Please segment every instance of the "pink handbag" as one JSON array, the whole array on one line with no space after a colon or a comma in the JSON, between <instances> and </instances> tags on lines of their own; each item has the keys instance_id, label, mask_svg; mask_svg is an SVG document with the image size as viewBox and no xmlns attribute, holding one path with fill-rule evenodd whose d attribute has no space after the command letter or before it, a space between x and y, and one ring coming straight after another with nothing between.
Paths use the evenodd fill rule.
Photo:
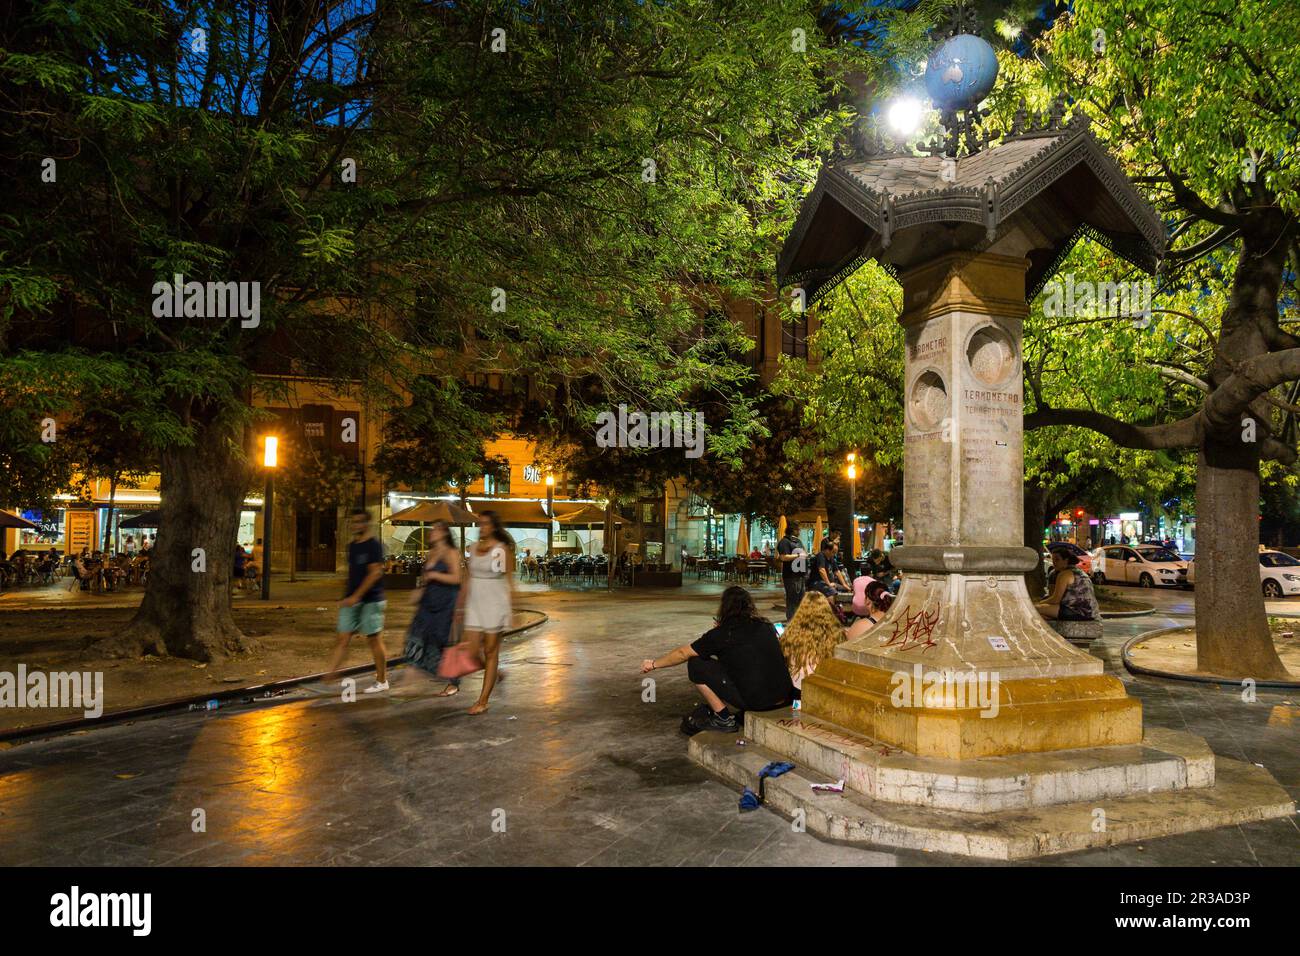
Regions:
<instances>
[{"instance_id":1,"label":"pink handbag","mask_svg":"<svg viewBox=\"0 0 1300 956\"><path fill-rule=\"evenodd\" d=\"M483 669L483 663L467 642L463 641L444 649L437 671L439 677L448 679L459 678Z\"/></svg>"}]
</instances>

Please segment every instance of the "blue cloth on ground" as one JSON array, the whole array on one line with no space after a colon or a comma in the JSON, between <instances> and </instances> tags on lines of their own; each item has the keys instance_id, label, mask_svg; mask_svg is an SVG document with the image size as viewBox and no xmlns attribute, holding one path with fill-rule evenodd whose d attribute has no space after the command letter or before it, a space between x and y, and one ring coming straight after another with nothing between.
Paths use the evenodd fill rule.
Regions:
<instances>
[{"instance_id":1,"label":"blue cloth on ground","mask_svg":"<svg viewBox=\"0 0 1300 956\"><path fill-rule=\"evenodd\" d=\"M744 787L742 795L739 802L739 812L746 812L758 809L760 805L759 799L755 793L748 787Z\"/></svg>"},{"instance_id":2,"label":"blue cloth on ground","mask_svg":"<svg viewBox=\"0 0 1300 956\"><path fill-rule=\"evenodd\" d=\"M788 762L779 762L775 761L769 763L762 768L758 774L759 786L758 800L761 805L765 800L765 779L778 777L795 768L795 764Z\"/></svg>"}]
</instances>

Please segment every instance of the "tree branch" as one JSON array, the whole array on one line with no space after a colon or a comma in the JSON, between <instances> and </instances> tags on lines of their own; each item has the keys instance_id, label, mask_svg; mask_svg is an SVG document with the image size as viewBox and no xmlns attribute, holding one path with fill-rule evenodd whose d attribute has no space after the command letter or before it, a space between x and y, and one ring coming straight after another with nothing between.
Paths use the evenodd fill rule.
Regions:
<instances>
[{"instance_id":1,"label":"tree branch","mask_svg":"<svg viewBox=\"0 0 1300 956\"><path fill-rule=\"evenodd\" d=\"M1076 409L1042 408L1024 417L1025 431L1054 426L1070 426L1087 428L1102 434L1123 447L1152 450L1196 447L1200 440L1199 424L1200 412L1176 422L1159 425L1135 425L1092 410Z\"/></svg>"},{"instance_id":2,"label":"tree branch","mask_svg":"<svg viewBox=\"0 0 1300 956\"><path fill-rule=\"evenodd\" d=\"M1243 218L1240 214L1212 207L1187 185L1185 180L1173 172L1162 156L1157 153L1155 157L1166 175L1175 199L1182 207L1205 220L1223 226L1237 228L1241 223Z\"/></svg>"}]
</instances>

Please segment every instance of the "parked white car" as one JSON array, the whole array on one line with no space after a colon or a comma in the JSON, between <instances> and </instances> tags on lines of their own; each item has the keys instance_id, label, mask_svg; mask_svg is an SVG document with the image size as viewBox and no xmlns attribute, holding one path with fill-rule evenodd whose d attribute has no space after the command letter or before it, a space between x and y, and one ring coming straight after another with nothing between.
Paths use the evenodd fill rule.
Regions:
<instances>
[{"instance_id":1,"label":"parked white car","mask_svg":"<svg viewBox=\"0 0 1300 956\"><path fill-rule=\"evenodd\" d=\"M1259 555L1262 592L1265 597L1271 599L1300 595L1300 560L1275 550L1260 550ZM1187 582L1194 586L1194 559L1188 565Z\"/></svg>"},{"instance_id":2,"label":"parked white car","mask_svg":"<svg viewBox=\"0 0 1300 956\"><path fill-rule=\"evenodd\" d=\"M1187 563L1177 554L1158 545L1108 545L1097 549L1093 554L1093 578L1096 583L1130 584L1145 587L1181 587L1187 582Z\"/></svg>"}]
</instances>

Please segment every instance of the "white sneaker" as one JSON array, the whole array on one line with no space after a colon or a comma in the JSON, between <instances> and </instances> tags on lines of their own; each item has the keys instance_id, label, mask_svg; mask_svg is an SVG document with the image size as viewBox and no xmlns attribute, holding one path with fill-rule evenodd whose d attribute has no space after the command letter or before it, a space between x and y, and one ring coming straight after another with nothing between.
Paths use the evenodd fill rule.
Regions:
<instances>
[{"instance_id":1,"label":"white sneaker","mask_svg":"<svg viewBox=\"0 0 1300 956\"><path fill-rule=\"evenodd\" d=\"M369 694L383 692L389 690L389 683L386 681L382 682L377 682L365 689L364 693Z\"/></svg>"}]
</instances>

